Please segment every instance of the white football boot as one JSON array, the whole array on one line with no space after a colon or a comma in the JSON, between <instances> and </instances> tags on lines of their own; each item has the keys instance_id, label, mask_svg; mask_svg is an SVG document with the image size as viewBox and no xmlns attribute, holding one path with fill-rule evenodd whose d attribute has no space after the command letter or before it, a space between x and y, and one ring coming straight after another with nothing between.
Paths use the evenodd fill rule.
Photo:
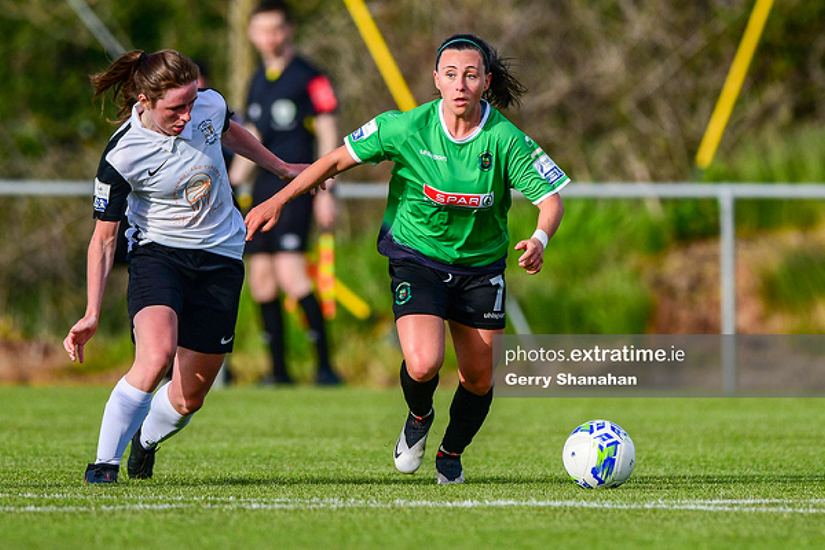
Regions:
<instances>
[{"instance_id":1,"label":"white football boot","mask_svg":"<svg viewBox=\"0 0 825 550\"><path fill-rule=\"evenodd\" d=\"M394 449L394 459L396 468L402 473L413 474L422 464L425 452L427 437L434 419L434 410L431 409L430 413L423 417L419 417L410 412Z\"/></svg>"}]
</instances>

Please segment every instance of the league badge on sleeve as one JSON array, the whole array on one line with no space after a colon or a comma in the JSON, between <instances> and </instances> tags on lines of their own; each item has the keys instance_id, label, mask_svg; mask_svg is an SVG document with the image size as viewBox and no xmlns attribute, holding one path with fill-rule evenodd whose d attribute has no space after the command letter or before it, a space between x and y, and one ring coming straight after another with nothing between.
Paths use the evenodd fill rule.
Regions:
<instances>
[{"instance_id":1,"label":"league badge on sleeve","mask_svg":"<svg viewBox=\"0 0 825 550\"><path fill-rule=\"evenodd\" d=\"M373 119L355 131L350 134L350 139L354 142L365 139L377 131L377 123L375 119Z\"/></svg>"},{"instance_id":2,"label":"league badge on sleeve","mask_svg":"<svg viewBox=\"0 0 825 550\"><path fill-rule=\"evenodd\" d=\"M552 185L559 181L565 177L564 173L547 154L541 151L537 159L533 162L533 166L542 178Z\"/></svg>"},{"instance_id":3,"label":"league badge on sleeve","mask_svg":"<svg viewBox=\"0 0 825 550\"><path fill-rule=\"evenodd\" d=\"M98 178L95 179L94 194L94 210L97 212L104 212L107 208L110 196L111 186L112 185L101 182Z\"/></svg>"}]
</instances>

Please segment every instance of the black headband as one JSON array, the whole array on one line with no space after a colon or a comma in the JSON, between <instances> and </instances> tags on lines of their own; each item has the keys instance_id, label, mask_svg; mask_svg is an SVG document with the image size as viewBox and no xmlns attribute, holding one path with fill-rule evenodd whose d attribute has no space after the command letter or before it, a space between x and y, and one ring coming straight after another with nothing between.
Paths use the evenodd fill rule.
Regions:
<instances>
[{"instance_id":1,"label":"black headband","mask_svg":"<svg viewBox=\"0 0 825 550\"><path fill-rule=\"evenodd\" d=\"M439 57L445 49L454 44L462 42L467 43L472 45L480 51L485 62L485 66L489 64L489 59L485 49L481 47L478 43L468 38L458 37L447 42L440 47L436 56Z\"/></svg>"}]
</instances>

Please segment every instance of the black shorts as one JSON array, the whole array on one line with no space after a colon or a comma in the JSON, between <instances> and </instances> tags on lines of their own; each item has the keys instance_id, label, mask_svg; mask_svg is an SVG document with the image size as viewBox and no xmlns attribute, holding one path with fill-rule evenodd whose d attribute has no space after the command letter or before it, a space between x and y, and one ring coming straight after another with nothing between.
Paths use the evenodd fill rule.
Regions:
<instances>
[{"instance_id":1,"label":"black shorts","mask_svg":"<svg viewBox=\"0 0 825 550\"><path fill-rule=\"evenodd\" d=\"M277 223L270 231L264 233L257 231L252 240L246 243L245 254L288 252L305 252L308 248L308 241L313 213L313 196L308 193L296 198L284 207ZM253 191L253 205L256 206L272 196L283 187L284 183L274 183L269 179L256 181Z\"/></svg>"},{"instance_id":2,"label":"black shorts","mask_svg":"<svg viewBox=\"0 0 825 550\"><path fill-rule=\"evenodd\" d=\"M492 330L506 328L505 301L506 296L504 276L504 272L473 275L460 275L425 266L410 260L390 259L389 266L393 296L393 310L396 320L403 316L413 314L427 314L454 321L475 328Z\"/></svg>"},{"instance_id":3,"label":"black shorts","mask_svg":"<svg viewBox=\"0 0 825 550\"><path fill-rule=\"evenodd\" d=\"M204 353L230 353L233 348L241 289L244 281L244 266L242 261L204 251L172 248L153 243L133 248L129 256L128 308L133 328L135 315L143 308L155 305L163 305L172 308L178 315L178 345L191 350Z\"/></svg>"}]
</instances>

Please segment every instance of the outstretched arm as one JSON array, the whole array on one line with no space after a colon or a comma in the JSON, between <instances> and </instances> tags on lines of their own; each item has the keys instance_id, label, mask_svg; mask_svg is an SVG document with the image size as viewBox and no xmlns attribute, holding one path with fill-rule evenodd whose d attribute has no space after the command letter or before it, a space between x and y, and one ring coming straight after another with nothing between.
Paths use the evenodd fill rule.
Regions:
<instances>
[{"instance_id":1,"label":"outstretched arm","mask_svg":"<svg viewBox=\"0 0 825 550\"><path fill-rule=\"evenodd\" d=\"M251 210L247 215L245 219L247 230L247 240L250 240L259 227L264 232L269 231L276 223L284 206L297 197L321 185L329 178L357 165L345 146L340 147L322 157L297 176L293 181L272 197Z\"/></svg>"},{"instance_id":2,"label":"outstretched arm","mask_svg":"<svg viewBox=\"0 0 825 550\"><path fill-rule=\"evenodd\" d=\"M524 250L518 261L519 266L525 269L529 275L536 274L542 269L544 252L546 243L541 240L546 237L549 241L557 231L564 212L564 208L560 195L556 193L542 201L538 206L539 214L536 233L529 239L521 241L515 245L515 250Z\"/></svg>"},{"instance_id":3,"label":"outstretched arm","mask_svg":"<svg viewBox=\"0 0 825 550\"><path fill-rule=\"evenodd\" d=\"M87 261L87 307L83 318L78 321L70 330L63 343L65 349L72 361L78 361L82 363L84 359L84 346L92 338L98 327L103 298L108 279L112 269L117 241L119 222L102 221L98 220L88 248Z\"/></svg>"},{"instance_id":4,"label":"outstretched arm","mask_svg":"<svg viewBox=\"0 0 825 550\"><path fill-rule=\"evenodd\" d=\"M302 171L307 166L303 164L295 164L287 163L271 152L247 129L235 121L231 121L229 129L221 136L221 143L235 153L249 159L265 169L275 174L285 181L290 181Z\"/></svg>"}]
</instances>

